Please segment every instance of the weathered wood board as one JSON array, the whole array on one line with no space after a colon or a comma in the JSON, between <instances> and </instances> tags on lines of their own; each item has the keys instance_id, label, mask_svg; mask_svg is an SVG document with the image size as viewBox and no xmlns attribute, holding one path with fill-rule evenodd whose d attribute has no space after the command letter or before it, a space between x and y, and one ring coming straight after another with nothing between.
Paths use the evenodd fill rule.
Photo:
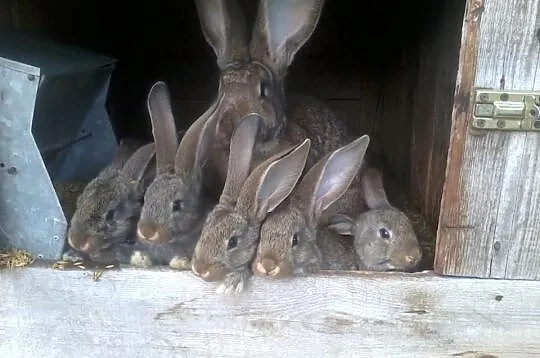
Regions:
<instances>
[{"instance_id":1,"label":"weathered wood board","mask_svg":"<svg viewBox=\"0 0 540 358\"><path fill-rule=\"evenodd\" d=\"M540 280L540 180L540 133L490 131L473 135L468 129L472 108L471 97L473 86L512 90L540 90L540 81L538 74L540 43L537 36L539 0L470 0L463 28L460 62L453 114L452 137L449 152L446 183L443 195L434 270L438 273L451 275L516 279Z\"/></svg>"},{"instance_id":2,"label":"weathered wood board","mask_svg":"<svg viewBox=\"0 0 540 358\"><path fill-rule=\"evenodd\" d=\"M245 293L235 298L219 296L214 293L215 285L196 278L191 273L159 269L144 270L131 268L106 271L98 282L91 280L92 272L77 270L62 271L35 265L11 271L0 270L0 290L2 297L0 310L0 357L197 357L208 356L231 357L321 357L509 357L516 358L540 355L540 282L440 277L429 272L413 274L328 273L314 277L279 282L256 279Z\"/></svg>"}]
</instances>

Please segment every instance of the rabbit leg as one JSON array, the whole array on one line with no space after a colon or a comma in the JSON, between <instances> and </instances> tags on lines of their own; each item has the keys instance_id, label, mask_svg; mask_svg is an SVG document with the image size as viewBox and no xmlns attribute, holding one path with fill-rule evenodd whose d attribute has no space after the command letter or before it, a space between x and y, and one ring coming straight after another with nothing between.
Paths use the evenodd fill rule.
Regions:
<instances>
[{"instance_id":1,"label":"rabbit leg","mask_svg":"<svg viewBox=\"0 0 540 358\"><path fill-rule=\"evenodd\" d=\"M169 264L169 268L170 267L177 270L190 270L191 268L191 259L186 256L175 256L170 260Z\"/></svg>"},{"instance_id":2,"label":"rabbit leg","mask_svg":"<svg viewBox=\"0 0 540 358\"><path fill-rule=\"evenodd\" d=\"M226 275L225 279L217 286L216 293L225 295L229 296L233 295L238 294L243 291L251 274L251 270L247 267L243 267Z\"/></svg>"},{"instance_id":3,"label":"rabbit leg","mask_svg":"<svg viewBox=\"0 0 540 358\"><path fill-rule=\"evenodd\" d=\"M62 255L62 260L75 262L78 261L83 261L88 260L88 257L81 253L77 252L74 250L70 248L68 248Z\"/></svg>"}]
</instances>

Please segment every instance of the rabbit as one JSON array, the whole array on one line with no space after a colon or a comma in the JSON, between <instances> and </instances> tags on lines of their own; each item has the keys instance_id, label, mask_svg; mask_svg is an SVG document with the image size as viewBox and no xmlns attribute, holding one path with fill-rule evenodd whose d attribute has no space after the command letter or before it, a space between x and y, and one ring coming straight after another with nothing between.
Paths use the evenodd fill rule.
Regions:
<instances>
[{"instance_id":1,"label":"rabbit","mask_svg":"<svg viewBox=\"0 0 540 358\"><path fill-rule=\"evenodd\" d=\"M79 198L77 210L73 217L69 231L68 240L70 246L81 253L76 259L83 258L98 263L114 263L129 264L141 267L147 267L153 265L168 265L179 270L178 257L182 254L185 244L173 241L163 244L151 244L138 239L136 235L136 223L142 207L145 190L155 174L153 168L148 168L154 157L154 144L150 143L140 148L126 163L120 172L115 176L113 180L96 185L88 185Z\"/></svg>"},{"instance_id":2,"label":"rabbit","mask_svg":"<svg viewBox=\"0 0 540 358\"><path fill-rule=\"evenodd\" d=\"M370 140L369 135L364 135L329 153L315 164L303 177L297 187L288 189L293 190L288 200L267 216L260 229L260 238L255 258L251 268L254 275L277 279L295 276L304 276L328 267L318 246L318 225L321 215L347 191L361 168ZM339 249L336 244L330 249ZM349 267L354 265L353 261Z\"/></svg>"},{"instance_id":3,"label":"rabbit","mask_svg":"<svg viewBox=\"0 0 540 358\"><path fill-rule=\"evenodd\" d=\"M307 95L285 96L285 80L288 69L297 53L313 34L318 23L325 0L292 0L288 1L260 0L250 40L245 19L237 0L195 0L197 12L204 37L214 52L220 72L219 86L212 116L218 116L215 147L209 159L208 174L204 185L219 196L226 178L230 139L241 119L250 114L256 114L262 117L253 153L254 165L287 147L280 139L285 138L289 144L301 142L305 138L310 138L312 142L307 165L311 165L327 153L345 143L345 123L337 120L332 110L321 101Z\"/></svg>"},{"instance_id":4,"label":"rabbit","mask_svg":"<svg viewBox=\"0 0 540 358\"><path fill-rule=\"evenodd\" d=\"M116 153L111 162L104 168L100 172L93 180L85 185L87 191L94 193L97 188L105 186L111 186L117 175L118 176L123 166L132 154L145 143L139 140L128 138L123 138L118 145ZM63 254L63 259L77 260L84 259L87 257L81 252L76 252L66 241ZM82 192L78 191L73 198L74 206L74 210L77 206L77 202Z\"/></svg>"},{"instance_id":5,"label":"rabbit","mask_svg":"<svg viewBox=\"0 0 540 358\"><path fill-rule=\"evenodd\" d=\"M86 255L93 261L99 261L100 252L121 242L134 242L131 234L133 230L133 223L138 216L142 206L144 190L155 175L155 169L152 165L155 154L154 143L149 143L139 148L125 163L119 172L108 168L90 182L85 188L77 200L77 207L72 217L68 231L68 243L73 249Z\"/></svg>"},{"instance_id":6,"label":"rabbit","mask_svg":"<svg viewBox=\"0 0 540 358\"><path fill-rule=\"evenodd\" d=\"M192 261L192 273L208 282L221 281L216 290L218 294L232 295L240 293L251 275L249 267L256 250L260 226L265 217L289 195L303 171L310 147L310 139L306 138L302 143L288 148L262 162L250 172L250 165L260 117L254 115L245 117L235 131L231 140L227 179L218 203L209 214L202 230L201 236L196 245Z\"/></svg>"},{"instance_id":7,"label":"rabbit","mask_svg":"<svg viewBox=\"0 0 540 358\"><path fill-rule=\"evenodd\" d=\"M144 202L137 225L137 234L139 239L148 243L159 244L174 242L178 247L183 246L175 259L174 267L178 269L191 269L191 256L202 227L206 215L217 202L204 195L202 184L203 171L214 139L216 117L209 117L205 113L188 128L179 145L175 132L175 125L167 88L164 82L158 82L152 87L148 99L148 105L151 118L156 149L157 175L147 189L144 198Z\"/></svg>"},{"instance_id":8,"label":"rabbit","mask_svg":"<svg viewBox=\"0 0 540 358\"><path fill-rule=\"evenodd\" d=\"M381 171L373 167L369 167L362 172L361 183L364 199L368 209L360 214L354 220L350 215L342 214L336 214L332 216L327 227L341 235L353 237L358 269L373 271L398 271L411 272L417 269L422 259L422 250L411 222L407 216L389 203L383 185L383 179Z\"/></svg>"}]
</instances>

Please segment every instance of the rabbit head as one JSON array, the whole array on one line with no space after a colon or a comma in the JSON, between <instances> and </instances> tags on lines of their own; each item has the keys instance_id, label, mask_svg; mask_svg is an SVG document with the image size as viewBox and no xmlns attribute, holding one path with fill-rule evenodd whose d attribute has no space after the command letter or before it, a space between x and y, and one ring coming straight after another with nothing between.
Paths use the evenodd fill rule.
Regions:
<instances>
[{"instance_id":1,"label":"rabbit head","mask_svg":"<svg viewBox=\"0 0 540 358\"><path fill-rule=\"evenodd\" d=\"M306 138L300 145L292 146L269 158L258 165L250 172L250 165L256 133L259 123L258 116L248 116L240 123L231 140L227 179L219 202L209 214L202 230L201 236L195 247L192 263L192 272L206 281L220 281L228 274L238 269L249 270L249 265L255 253L259 236L260 225L268 213L275 209L290 193L302 173L309 150L310 140Z\"/></svg>"},{"instance_id":2,"label":"rabbit head","mask_svg":"<svg viewBox=\"0 0 540 358\"><path fill-rule=\"evenodd\" d=\"M182 138L179 145L167 87L164 82L158 82L151 88L148 98L148 108L151 118L156 148L156 159L157 173L155 178L146 191L144 198L144 203L137 226L137 233L139 238L148 242L159 243L166 243L180 236L185 236L201 223L207 200L202 196L202 178L204 169L215 133L215 116L209 116L208 112L199 117L188 129Z\"/></svg>"},{"instance_id":3,"label":"rabbit head","mask_svg":"<svg viewBox=\"0 0 540 358\"><path fill-rule=\"evenodd\" d=\"M248 31L245 19L237 0L195 0L198 15L204 37L215 53L220 70L219 95L224 97L220 105L215 109L220 117L217 124L218 142L224 150L229 150L229 140L242 117L251 114L259 114L262 119L257 136L257 142L265 142L277 137L285 125L284 80L288 68L299 50L311 36L317 25L325 0L292 0L288 1L268 0L260 0L251 37L248 44Z\"/></svg>"},{"instance_id":4,"label":"rabbit head","mask_svg":"<svg viewBox=\"0 0 540 358\"><path fill-rule=\"evenodd\" d=\"M408 217L402 212L389 203L383 186L382 173L374 168L367 168L362 172L361 185L364 193L364 197L368 210L360 214L355 220L348 216L343 214L334 215L330 220L329 227L340 234L353 237L357 260L358 268L373 271L403 271L408 272L416 269L422 258L422 251L413 227Z\"/></svg>"},{"instance_id":5,"label":"rabbit head","mask_svg":"<svg viewBox=\"0 0 540 358\"><path fill-rule=\"evenodd\" d=\"M306 174L291 195L288 205L283 205L267 217L260 229L260 239L252 269L256 275L274 278L278 278L304 275L320 269L321 261L321 255L317 245L317 226L322 213L345 193L358 173L369 144L369 137L365 135L328 154L316 163Z\"/></svg>"},{"instance_id":6,"label":"rabbit head","mask_svg":"<svg viewBox=\"0 0 540 358\"><path fill-rule=\"evenodd\" d=\"M105 250L118 243L132 240L137 219L143 203L144 191L155 174L151 164L155 155L154 143L150 143L139 148L125 163L120 172L94 178L85 188L77 200L77 208L72 218L68 232L68 243L74 249L97 259L100 251Z\"/></svg>"}]
</instances>

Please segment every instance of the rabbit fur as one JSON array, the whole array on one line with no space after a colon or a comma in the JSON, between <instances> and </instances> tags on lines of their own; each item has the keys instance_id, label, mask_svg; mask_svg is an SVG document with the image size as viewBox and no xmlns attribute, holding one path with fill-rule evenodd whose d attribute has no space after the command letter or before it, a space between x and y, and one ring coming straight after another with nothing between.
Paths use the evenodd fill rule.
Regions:
<instances>
[{"instance_id":1,"label":"rabbit fur","mask_svg":"<svg viewBox=\"0 0 540 358\"><path fill-rule=\"evenodd\" d=\"M78 198L75 211L72 217L68 231L68 243L71 248L88 256L91 260L100 261L100 253L122 242L133 242L132 233L132 222L137 218L142 205L144 190L155 175L155 169L151 164L154 160L155 152L153 143L149 143L136 150L122 167L118 164L118 160L123 160L124 150L120 144L118 154L110 165L100 172L98 176L90 181Z\"/></svg>"},{"instance_id":2,"label":"rabbit fur","mask_svg":"<svg viewBox=\"0 0 540 358\"><path fill-rule=\"evenodd\" d=\"M201 236L196 245L192 261L192 272L207 282L221 281L216 291L221 294L231 295L241 292L251 274L250 265L256 250L260 226L267 214L280 204L290 193L303 171L310 147L310 140L306 139L301 143L290 147L270 157L258 165L250 173L250 165L260 117L253 115L242 119L231 139L227 178L218 203L209 214L202 230ZM284 182L290 185L280 185Z\"/></svg>"},{"instance_id":3,"label":"rabbit fur","mask_svg":"<svg viewBox=\"0 0 540 358\"><path fill-rule=\"evenodd\" d=\"M202 183L203 173L215 134L215 117L209 117L208 112L200 116L188 129L178 145L175 126L168 89L165 83L160 81L155 83L150 90L148 98L148 106L153 128L154 141L156 146L156 157L157 175L147 189L144 198L144 202L137 225L137 234L139 239L148 243L160 244L174 242L178 245L185 245L176 259L176 269L190 269L192 253L207 214L217 201L210 198L203 190Z\"/></svg>"},{"instance_id":4,"label":"rabbit fur","mask_svg":"<svg viewBox=\"0 0 540 358\"><path fill-rule=\"evenodd\" d=\"M136 225L144 200L145 191L156 175L157 145L150 143L140 148L129 157L137 142L123 139L111 164L86 186L77 201L77 209L73 215L68 233L68 243L72 250L63 258L88 259L97 262L107 262L114 261L141 266L160 264L168 264L172 267L181 269L187 265L181 265L184 250L192 251L194 243L187 245L177 240L165 244L155 245L139 240L136 234ZM163 112L156 112L162 108L155 104L160 104L169 100L167 89L163 82L157 82L151 89L148 96L148 109L151 116L164 116ZM183 136L183 131L176 132L173 124L169 136ZM163 161L163 153L158 157Z\"/></svg>"},{"instance_id":5,"label":"rabbit fur","mask_svg":"<svg viewBox=\"0 0 540 358\"><path fill-rule=\"evenodd\" d=\"M321 0L264 0L260 0L250 40L245 19L237 0L195 0L196 7L204 37L215 53L220 73L219 86L212 116L217 116L215 149L209 159L209 172L213 173L206 176L205 185L219 197L226 177L231 136L241 120L249 114L256 114L262 117L253 154L254 160L252 167L286 147L281 141L285 139L288 145L301 142L305 137L312 140L310 156L306 165L311 165L327 153L343 144L346 127L322 101L308 95L285 96L285 80L288 69L297 53L311 37L317 26L325 1Z\"/></svg>"},{"instance_id":6,"label":"rabbit fur","mask_svg":"<svg viewBox=\"0 0 540 358\"><path fill-rule=\"evenodd\" d=\"M364 135L343 146L329 153L315 164L304 176L293 191L288 200L267 216L260 229L260 238L255 259L252 264L252 272L259 276L278 278L306 275L325 267L321 253L317 245L317 229L319 220L323 212L337 200L347 191L360 169L370 141L369 136ZM281 185L291 185L286 182Z\"/></svg>"},{"instance_id":7,"label":"rabbit fur","mask_svg":"<svg viewBox=\"0 0 540 358\"><path fill-rule=\"evenodd\" d=\"M362 194L366 205L368 209L357 215L349 215L342 213L331 216L327 228L349 238L353 238L358 270L381 271L399 271L410 272L416 270L422 259L422 250L411 222L404 213L389 203L384 189L382 172L374 167L368 167L362 172L361 181Z\"/></svg>"}]
</instances>

